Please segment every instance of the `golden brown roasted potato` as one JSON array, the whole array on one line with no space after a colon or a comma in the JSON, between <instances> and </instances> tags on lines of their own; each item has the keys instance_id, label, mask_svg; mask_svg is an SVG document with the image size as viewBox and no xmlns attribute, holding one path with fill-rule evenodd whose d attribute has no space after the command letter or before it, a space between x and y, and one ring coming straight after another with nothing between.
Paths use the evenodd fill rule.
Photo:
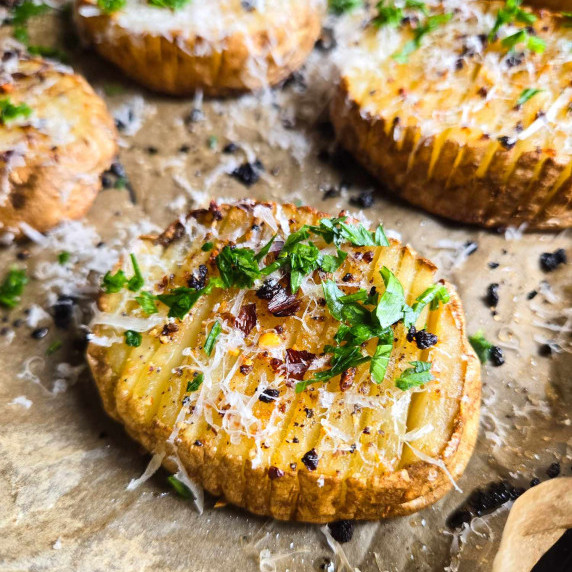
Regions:
<instances>
[{"instance_id":1,"label":"golden brown roasted potato","mask_svg":"<svg viewBox=\"0 0 572 572\"><path fill-rule=\"evenodd\" d=\"M527 224L529 229L557 229L572 226L572 93L569 48L572 32L564 16L524 9L534 31L516 17L499 27L494 41L492 29L503 3L470 0L444 24L433 19L445 9L441 4L425 17L419 10L408 13L420 21L416 31L408 24L375 26L372 21L364 30L356 45L351 48L342 67L339 89L331 107L331 117L340 140L365 166L398 195L430 212L459 221L493 227Z\"/></svg>"},{"instance_id":2,"label":"golden brown roasted potato","mask_svg":"<svg viewBox=\"0 0 572 572\"><path fill-rule=\"evenodd\" d=\"M307 522L326 522L344 518L373 519L414 512L439 499L462 473L471 454L477 435L480 398L480 365L465 336L464 316L459 298L451 285L444 283L451 299L437 308L427 305L419 309L415 324L438 337L424 341L401 321L389 329L386 369L373 375L368 363L343 362L329 381L303 384L335 365L327 348L341 324L324 298L323 281L333 280L345 294L380 296L378 306L387 307L381 269L386 265L403 287L403 299L410 305L434 283L435 266L395 240L384 246L353 246L344 241L341 247L348 255L335 273L316 270L306 277L295 296L288 289L288 274L257 277L251 287L212 287L213 282L228 274L224 247L259 250L276 234L271 253L260 258L260 267L268 266L288 248L282 242L304 225L318 225L322 215L309 207L246 202L191 212L184 221L173 224L159 237L142 237L133 252L144 282L138 294L121 284L134 272L128 258L115 268L125 273L113 288L117 273L107 277L110 288L119 292L102 294L87 355L106 410L152 453L164 454L163 463L171 471L183 470L206 490L254 513ZM418 366L410 362L429 363L435 380L409 387L403 381ZM207 289L183 318L166 317L189 306L190 287ZM322 254L337 252L318 235L309 238ZM376 338L367 339L354 351L371 356L376 348ZM140 292L169 296L155 301L155 313ZM218 322L221 333L212 341Z\"/></svg>"},{"instance_id":3,"label":"golden brown roasted potato","mask_svg":"<svg viewBox=\"0 0 572 572\"><path fill-rule=\"evenodd\" d=\"M0 71L0 230L20 237L22 222L39 231L45 231L65 219L80 219L89 209L101 187L100 175L110 164L116 152L116 133L114 123L103 102L93 91L84 79L63 66L21 54L16 51L1 51Z\"/></svg>"},{"instance_id":4,"label":"golden brown roasted potato","mask_svg":"<svg viewBox=\"0 0 572 572\"><path fill-rule=\"evenodd\" d=\"M145 0L128 0L125 6L116 12L106 14L99 9L96 0L79 0L76 4L76 18L82 34L105 57L121 68L126 74L150 89L167 94L184 95L199 89L210 95L222 95L237 91L254 90L277 83L302 65L319 36L325 4L323 0L272 0L261 3L236 0L211 0L207 2L191 2L175 10L153 6Z\"/></svg>"}]
</instances>

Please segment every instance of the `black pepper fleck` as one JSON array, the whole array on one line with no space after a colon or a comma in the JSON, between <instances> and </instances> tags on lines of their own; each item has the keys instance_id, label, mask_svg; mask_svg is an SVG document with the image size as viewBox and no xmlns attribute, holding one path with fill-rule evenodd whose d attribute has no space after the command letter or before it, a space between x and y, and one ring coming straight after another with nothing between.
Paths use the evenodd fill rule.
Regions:
<instances>
[{"instance_id":1,"label":"black pepper fleck","mask_svg":"<svg viewBox=\"0 0 572 572\"><path fill-rule=\"evenodd\" d=\"M319 460L316 450L313 448L306 453L302 458L302 462L306 467L309 471L313 471L317 468Z\"/></svg>"},{"instance_id":2,"label":"black pepper fleck","mask_svg":"<svg viewBox=\"0 0 572 572\"><path fill-rule=\"evenodd\" d=\"M546 471L547 476L551 479L556 477L560 475L561 469L559 462L555 462L550 465Z\"/></svg>"},{"instance_id":3,"label":"black pepper fleck","mask_svg":"<svg viewBox=\"0 0 572 572\"><path fill-rule=\"evenodd\" d=\"M490 283L487 289L487 293L485 299L487 306L492 307L497 307L499 300L499 283Z\"/></svg>"},{"instance_id":4,"label":"black pepper fleck","mask_svg":"<svg viewBox=\"0 0 572 572\"><path fill-rule=\"evenodd\" d=\"M344 543L348 542L352 539L354 531L354 522L350 520L342 520L334 522L328 524L328 527L332 536L337 542Z\"/></svg>"},{"instance_id":5,"label":"black pepper fleck","mask_svg":"<svg viewBox=\"0 0 572 572\"><path fill-rule=\"evenodd\" d=\"M278 397L280 393L278 389L273 389L267 388L260 394L258 399L263 402L266 403L270 403L276 400Z\"/></svg>"},{"instance_id":6,"label":"black pepper fleck","mask_svg":"<svg viewBox=\"0 0 572 572\"><path fill-rule=\"evenodd\" d=\"M566 252L562 247L552 253L542 253L540 256L540 265L541 269L545 272L550 272L555 270L559 266L567 262Z\"/></svg>"},{"instance_id":7,"label":"black pepper fleck","mask_svg":"<svg viewBox=\"0 0 572 572\"><path fill-rule=\"evenodd\" d=\"M49 330L46 326L41 328L37 328L32 331L31 336L33 338L38 340L43 338L48 334Z\"/></svg>"},{"instance_id":8,"label":"black pepper fleck","mask_svg":"<svg viewBox=\"0 0 572 572\"><path fill-rule=\"evenodd\" d=\"M367 190L362 192L356 197L352 197L349 203L360 208L365 209L372 207L375 201L374 195L372 190Z\"/></svg>"},{"instance_id":9,"label":"black pepper fleck","mask_svg":"<svg viewBox=\"0 0 572 572\"><path fill-rule=\"evenodd\" d=\"M502 349L498 346L491 346L489 354L489 358L491 362L495 367L499 367L505 363L504 353Z\"/></svg>"}]
</instances>

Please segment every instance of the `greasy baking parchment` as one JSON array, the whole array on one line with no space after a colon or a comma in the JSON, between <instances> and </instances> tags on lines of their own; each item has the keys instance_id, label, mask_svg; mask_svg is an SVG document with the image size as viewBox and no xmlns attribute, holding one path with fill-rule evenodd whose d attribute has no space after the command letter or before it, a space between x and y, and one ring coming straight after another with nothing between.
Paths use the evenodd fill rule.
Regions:
<instances>
[{"instance_id":1,"label":"greasy baking parchment","mask_svg":"<svg viewBox=\"0 0 572 572\"><path fill-rule=\"evenodd\" d=\"M510 503L454 533L445 524L446 518L476 488L503 479L524 487L535 476L545 481L550 463L560 462L563 475L571 475L571 411L570 300L572 293L570 265L545 274L539 267L539 254L570 246L570 234L523 234L517 228L498 233L449 224L394 200L345 155L335 152L334 137L327 123L327 102L332 80L329 54L316 48L305 70L282 90L227 100L174 99L153 95L128 82L95 55L72 46L66 15L48 15L30 23L33 41L68 49L75 69L85 74L126 127L121 134L121 158L130 182L101 192L88 218L65 232L56 230L46 238L0 249L0 268L25 267L32 278L18 309L0 312L5 330L0 340L0 570L192 570L313 570L330 559L338 570L384 571L411 570L490 570ZM212 199L252 198L305 203L334 214L345 208L360 211L349 201L370 188L376 204L362 212L371 221L379 221L441 267L441 273L457 286L465 306L469 334L481 328L492 342L502 344L507 362L501 367L483 366L483 406L479 439L473 456L459 484L464 493L452 492L433 506L414 515L380 522L358 523L352 540L334 553L320 527L259 518L207 497L202 516L169 488L162 470L133 491L125 487L144 472L150 457L105 415L83 359L80 324L86 322L98 275L85 269L102 270L135 235L167 224L188 208L207 204ZM47 309L58 294L49 270L64 247L71 252L72 273L82 285L82 301L76 308L76 326L66 331L57 329L50 318L23 312L34 304ZM258 158L265 167L259 181L247 188L228 174L237 164ZM499 282L500 301L494 314L483 300L489 283ZM47 338L35 340L26 321L50 328ZM79 252L102 241L100 260ZM235 154L221 152L230 140L242 147ZM59 340L64 346L48 356L46 350ZM550 356L539 355L546 343L554 350Z\"/></svg>"}]
</instances>

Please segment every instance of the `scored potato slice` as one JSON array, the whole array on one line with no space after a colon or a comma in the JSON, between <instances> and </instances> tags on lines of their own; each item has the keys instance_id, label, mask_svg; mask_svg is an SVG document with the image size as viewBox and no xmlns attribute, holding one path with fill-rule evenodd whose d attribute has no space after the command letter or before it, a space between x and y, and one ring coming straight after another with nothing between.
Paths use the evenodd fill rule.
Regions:
<instances>
[{"instance_id":1,"label":"scored potato slice","mask_svg":"<svg viewBox=\"0 0 572 572\"><path fill-rule=\"evenodd\" d=\"M555 229L572 226L572 87L570 83L572 68L569 53L572 31L562 15L542 11L531 14L533 32L517 20L500 27L497 41L488 40L499 10L505 3L469 0L455 10L456 3L448 0L431 9L430 16L446 13L452 14L451 20L423 36L418 47L401 63L395 59L415 36L412 26L403 22L399 27L367 25L341 65L341 81L331 108L331 117L341 143L376 176L402 198L432 213L460 221L491 227L526 224L529 229ZM540 44L537 53L519 41L512 49L503 41L516 34Z\"/></svg>"},{"instance_id":2,"label":"scored potato slice","mask_svg":"<svg viewBox=\"0 0 572 572\"><path fill-rule=\"evenodd\" d=\"M22 54L15 50L0 49L0 102L7 110L8 116L0 120L0 231L20 236L22 222L39 231L45 231L63 220L81 218L88 211L101 187L100 175L110 166L117 149L114 121L103 102L83 78L64 66ZM22 110L11 117L10 110L14 108Z\"/></svg>"},{"instance_id":3,"label":"scored potato slice","mask_svg":"<svg viewBox=\"0 0 572 572\"><path fill-rule=\"evenodd\" d=\"M326 276L334 279L345 294L375 286L380 295L385 289L379 270L386 265L403 285L406 303L410 304L434 282L435 266L396 241L390 241L389 246L342 247L349 255L334 275L315 270L296 293L299 307L286 315L258 296L261 279L252 289L218 288L203 296L183 319L167 317L167 307L158 302L157 313L146 316L128 288L101 297L87 356L107 412L125 425L130 434L152 452L165 455L163 463L171 471L184 466L189 476L210 492L260 515L312 522L326 522L343 518L372 519L416 511L440 498L463 472L476 440L480 399L480 365L466 338L462 305L452 286L447 284L451 300L435 310L426 305L416 323L438 336L437 344L423 350L408 340L402 323L395 327L393 349L382 384L373 383L367 363L296 393L295 383L327 368L329 358L322 353L340 326L324 303L321 282ZM133 251L145 282L143 289L159 295L196 281L199 269L211 279L220 276L214 261L225 244L258 250L276 233L276 245L305 224L316 225L323 215L310 208L247 201L193 212L158 237L142 237ZM430 361L435 380L414 389L400 390L394 383L411 361ZM210 356L205 351L205 340L217 320L223 327ZM124 341L125 328L142 332L139 347L129 347ZM254 304L256 318L249 328L242 327ZM132 263L123 262L117 267L129 275ZM193 387L199 373L204 376L201 386Z\"/></svg>"},{"instance_id":4,"label":"scored potato slice","mask_svg":"<svg viewBox=\"0 0 572 572\"><path fill-rule=\"evenodd\" d=\"M78 0L76 4L76 18L81 31L102 55L121 68L126 74L152 90L175 95L183 95L199 90L211 95L223 95L235 91L254 90L280 82L303 63L319 36L325 4L324 0L266 0L262 2L243 2L239 0L210 0L206 2L193 1L175 10L152 6L145 0L127 0L126 5L115 13L107 14L101 11L96 0Z\"/></svg>"}]
</instances>

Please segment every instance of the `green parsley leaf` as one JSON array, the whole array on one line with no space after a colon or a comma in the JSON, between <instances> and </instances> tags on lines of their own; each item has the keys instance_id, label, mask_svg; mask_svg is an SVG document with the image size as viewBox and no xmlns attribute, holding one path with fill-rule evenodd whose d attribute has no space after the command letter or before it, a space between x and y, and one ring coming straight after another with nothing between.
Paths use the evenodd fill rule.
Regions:
<instances>
[{"instance_id":1,"label":"green parsley leaf","mask_svg":"<svg viewBox=\"0 0 572 572\"><path fill-rule=\"evenodd\" d=\"M13 104L8 97L0 100L0 124L5 124L20 117L26 118L30 116L32 112L31 108L26 103L18 104Z\"/></svg>"},{"instance_id":2,"label":"green parsley leaf","mask_svg":"<svg viewBox=\"0 0 572 572\"><path fill-rule=\"evenodd\" d=\"M134 271L134 276L128 280L128 289L135 292L139 290L143 287L144 283L144 279L141 272L139 265L134 254L130 254L130 256Z\"/></svg>"},{"instance_id":3,"label":"green parsley leaf","mask_svg":"<svg viewBox=\"0 0 572 572\"><path fill-rule=\"evenodd\" d=\"M518 108L528 101L536 95L545 90L534 88L527 88L522 91L515 105Z\"/></svg>"},{"instance_id":4,"label":"green parsley leaf","mask_svg":"<svg viewBox=\"0 0 572 572\"><path fill-rule=\"evenodd\" d=\"M187 385L186 392L192 392L197 391L203 382L204 380L204 374L202 373L195 372L195 374L193 380L188 382Z\"/></svg>"},{"instance_id":5,"label":"green parsley leaf","mask_svg":"<svg viewBox=\"0 0 572 572\"><path fill-rule=\"evenodd\" d=\"M65 265L69 260L71 255L69 251L63 251L58 254L58 263L61 265Z\"/></svg>"},{"instance_id":6,"label":"green parsley leaf","mask_svg":"<svg viewBox=\"0 0 572 572\"><path fill-rule=\"evenodd\" d=\"M291 269L290 280L290 288L292 293L296 294L305 276L317 269L320 257L320 250L311 242L307 244L297 243L289 250L288 255Z\"/></svg>"},{"instance_id":7,"label":"green parsley leaf","mask_svg":"<svg viewBox=\"0 0 572 572\"><path fill-rule=\"evenodd\" d=\"M0 285L0 305L7 308L11 309L15 307L19 304L24 287L28 282L25 270L21 270L16 268L11 268Z\"/></svg>"},{"instance_id":8,"label":"green parsley leaf","mask_svg":"<svg viewBox=\"0 0 572 572\"><path fill-rule=\"evenodd\" d=\"M232 248L225 246L216 259L216 263L219 270L222 281L225 287L252 288L255 280L261 276L261 273L253 250L248 248Z\"/></svg>"},{"instance_id":9,"label":"green parsley leaf","mask_svg":"<svg viewBox=\"0 0 572 572\"><path fill-rule=\"evenodd\" d=\"M371 361L370 368L371 377L375 383L379 384L383 382L393 347L393 332L388 333L390 334L379 339L377 346Z\"/></svg>"},{"instance_id":10,"label":"green parsley leaf","mask_svg":"<svg viewBox=\"0 0 572 572\"><path fill-rule=\"evenodd\" d=\"M215 288L221 288L226 286L222 279L218 278L212 278L204 289L198 290L186 287L180 287L173 290L167 294L158 295L157 299L166 305L170 308L168 316L183 319L201 297L210 293Z\"/></svg>"},{"instance_id":11,"label":"green parsley leaf","mask_svg":"<svg viewBox=\"0 0 572 572\"><path fill-rule=\"evenodd\" d=\"M128 0L97 0L97 5L101 11L105 14L110 14L118 11L124 8Z\"/></svg>"},{"instance_id":12,"label":"green parsley leaf","mask_svg":"<svg viewBox=\"0 0 572 572\"><path fill-rule=\"evenodd\" d=\"M11 23L15 26L24 26L30 18L40 15L46 12L50 9L50 6L43 4L38 4L30 0L27 0L15 6L11 14Z\"/></svg>"},{"instance_id":13,"label":"green parsley leaf","mask_svg":"<svg viewBox=\"0 0 572 572\"><path fill-rule=\"evenodd\" d=\"M318 226L311 226L307 227L312 233L323 237L324 241L328 244L334 243L338 248L343 242L348 242L355 246L388 246L389 243L383 229L382 225L379 225L374 234L367 230L362 224L354 225L349 223L345 223L347 217L337 217L339 218L321 219Z\"/></svg>"},{"instance_id":14,"label":"green parsley leaf","mask_svg":"<svg viewBox=\"0 0 572 572\"><path fill-rule=\"evenodd\" d=\"M217 148L218 143L218 139L215 135L211 135L208 137L207 144L209 148L209 149L214 150Z\"/></svg>"},{"instance_id":15,"label":"green parsley leaf","mask_svg":"<svg viewBox=\"0 0 572 572\"><path fill-rule=\"evenodd\" d=\"M385 265L380 272L385 285L386 289L380 299L375 311L377 319L381 328L386 328L403 318L406 305L403 287L399 281L395 276Z\"/></svg>"},{"instance_id":16,"label":"green parsley leaf","mask_svg":"<svg viewBox=\"0 0 572 572\"><path fill-rule=\"evenodd\" d=\"M394 5L385 5L385 0L378 2L376 7L377 11L377 15L373 18L372 23L375 27L380 28L384 26L395 27L399 26L404 17L404 13L403 9Z\"/></svg>"},{"instance_id":17,"label":"green parsley leaf","mask_svg":"<svg viewBox=\"0 0 572 572\"><path fill-rule=\"evenodd\" d=\"M471 345L475 351L481 363L485 363L489 360L490 351L493 346L484 336L483 330L479 330L477 333L472 336L469 336L469 341Z\"/></svg>"},{"instance_id":18,"label":"green parsley leaf","mask_svg":"<svg viewBox=\"0 0 572 572\"><path fill-rule=\"evenodd\" d=\"M357 7L362 5L363 0L329 0L329 7L331 11L338 15L354 10Z\"/></svg>"},{"instance_id":19,"label":"green parsley leaf","mask_svg":"<svg viewBox=\"0 0 572 572\"><path fill-rule=\"evenodd\" d=\"M342 321L342 315L343 303L340 299L344 296L343 292L339 289L334 281L327 280L322 282L322 287L327 306L332 316L338 321Z\"/></svg>"},{"instance_id":20,"label":"green parsley leaf","mask_svg":"<svg viewBox=\"0 0 572 572\"><path fill-rule=\"evenodd\" d=\"M175 491L177 495L187 500L195 500L195 497L190 489L182 482L173 475L171 475L166 479Z\"/></svg>"},{"instance_id":21,"label":"green parsley leaf","mask_svg":"<svg viewBox=\"0 0 572 572\"><path fill-rule=\"evenodd\" d=\"M108 83L103 85L103 90L106 96L112 96L124 94L126 90L125 89L122 85Z\"/></svg>"},{"instance_id":22,"label":"green parsley leaf","mask_svg":"<svg viewBox=\"0 0 572 572\"><path fill-rule=\"evenodd\" d=\"M128 330L124 332L125 341L126 345L133 347L140 347L142 340L142 335L138 332L132 330Z\"/></svg>"},{"instance_id":23,"label":"green parsley leaf","mask_svg":"<svg viewBox=\"0 0 572 572\"><path fill-rule=\"evenodd\" d=\"M561 12L561 16L563 17L564 21L564 27L568 28L572 27L572 12L568 12L564 11L566 12Z\"/></svg>"},{"instance_id":24,"label":"green parsley leaf","mask_svg":"<svg viewBox=\"0 0 572 572\"><path fill-rule=\"evenodd\" d=\"M41 56L45 58L54 59L65 63L69 61L68 55L63 51L57 48L49 46L35 45L28 45L28 52L33 55L37 55Z\"/></svg>"},{"instance_id":25,"label":"green parsley leaf","mask_svg":"<svg viewBox=\"0 0 572 572\"><path fill-rule=\"evenodd\" d=\"M211 356L216 341L222 330L222 327L219 321L217 320L212 327L206 339L204 346L204 350L207 355Z\"/></svg>"},{"instance_id":26,"label":"green parsley leaf","mask_svg":"<svg viewBox=\"0 0 572 572\"><path fill-rule=\"evenodd\" d=\"M254 257L257 262L261 261L266 257L270 250L277 236L276 233Z\"/></svg>"},{"instance_id":27,"label":"green parsley leaf","mask_svg":"<svg viewBox=\"0 0 572 572\"><path fill-rule=\"evenodd\" d=\"M399 63L407 63L410 55L421 47L423 38L437 29L441 26L450 21L452 17L452 13L446 13L442 14L436 14L428 17L422 25L415 29L413 39L406 43L400 51L393 54L392 58Z\"/></svg>"},{"instance_id":28,"label":"green parsley leaf","mask_svg":"<svg viewBox=\"0 0 572 572\"><path fill-rule=\"evenodd\" d=\"M545 41L537 36L531 35L525 30L521 30L513 34L504 38L501 43L504 47L508 47L510 49L514 49L519 44L525 44L528 49L536 53L543 53L546 46Z\"/></svg>"},{"instance_id":29,"label":"green parsley leaf","mask_svg":"<svg viewBox=\"0 0 572 572\"><path fill-rule=\"evenodd\" d=\"M146 291L142 291L140 295L135 298L135 300L139 305L142 309L145 314L150 315L158 313L158 309L155 302L156 298L152 293Z\"/></svg>"},{"instance_id":30,"label":"green parsley leaf","mask_svg":"<svg viewBox=\"0 0 572 572\"><path fill-rule=\"evenodd\" d=\"M431 370L431 362L413 361L408 363L415 367L405 369L396 381L395 384L398 388L404 391L424 384L434 379L434 377L430 370Z\"/></svg>"},{"instance_id":31,"label":"green parsley leaf","mask_svg":"<svg viewBox=\"0 0 572 572\"><path fill-rule=\"evenodd\" d=\"M323 350L327 353L332 353L330 365L330 369L315 373L313 377L309 380L301 381L296 384L296 394L304 391L308 385L319 382L324 382L341 374L349 368L356 367L371 360L370 356L363 355L360 347L345 345L347 346L326 346Z\"/></svg>"},{"instance_id":32,"label":"green parsley leaf","mask_svg":"<svg viewBox=\"0 0 572 572\"><path fill-rule=\"evenodd\" d=\"M200 298L203 294L203 290L198 290L186 287L180 287L173 290L168 294L157 295L157 299L166 305L170 308L168 316L183 319Z\"/></svg>"},{"instance_id":33,"label":"green parsley leaf","mask_svg":"<svg viewBox=\"0 0 572 572\"><path fill-rule=\"evenodd\" d=\"M336 271L343 263L349 254L337 248L337 256L329 255L320 255L319 261L318 263L321 270L332 273Z\"/></svg>"},{"instance_id":34,"label":"green parsley leaf","mask_svg":"<svg viewBox=\"0 0 572 572\"><path fill-rule=\"evenodd\" d=\"M201 248L201 249L203 252L207 252L211 251L214 247L214 243L212 242L206 242Z\"/></svg>"},{"instance_id":35,"label":"green parsley leaf","mask_svg":"<svg viewBox=\"0 0 572 572\"><path fill-rule=\"evenodd\" d=\"M179 10L192 0L148 0L149 4L156 7L163 8L168 8L174 11Z\"/></svg>"},{"instance_id":36,"label":"green parsley leaf","mask_svg":"<svg viewBox=\"0 0 572 572\"><path fill-rule=\"evenodd\" d=\"M46 351L46 355L48 356L52 355L62 348L63 344L64 343L60 340L56 340L48 347Z\"/></svg>"},{"instance_id":37,"label":"green parsley leaf","mask_svg":"<svg viewBox=\"0 0 572 572\"><path fill-rule=\"evenodd\" d=\"M432 311L438 309L440 303L446 304L449 301L450 297L449 293L444 285L440 284L434 284L426 289L421 295L417 297L416 301L411 308L405 308L404 323L407 329L414 325L425 306L429 304Z\"/></svg>"},{"instance_id":38,"label":"green parsley leaf","mask_svg":"<svg viewBox=\"0 0 572 572\"><path fill-rule=\"evenodd\" d=\"M102 286L106 293L116 293L120 291L128 281L123 270L118 270L114 275L109 270L105 275L103 279Z\"/></svg>"},{"instance_id":39,"label":"green parsley leaf","mask_svg":"<svg viewBox=\"0 0 572 572\"><path fill-rule=\"evenodd\" d=\"M498 32L503 25L510 23L516 20L525 23L529 25L535 22L537 18L534 14L527 12L520 8L522 0L507 0L504 6L498 10L494 26L489 33L488 40L492 42L495 40Z\"/></svg>"}]
</instances>

